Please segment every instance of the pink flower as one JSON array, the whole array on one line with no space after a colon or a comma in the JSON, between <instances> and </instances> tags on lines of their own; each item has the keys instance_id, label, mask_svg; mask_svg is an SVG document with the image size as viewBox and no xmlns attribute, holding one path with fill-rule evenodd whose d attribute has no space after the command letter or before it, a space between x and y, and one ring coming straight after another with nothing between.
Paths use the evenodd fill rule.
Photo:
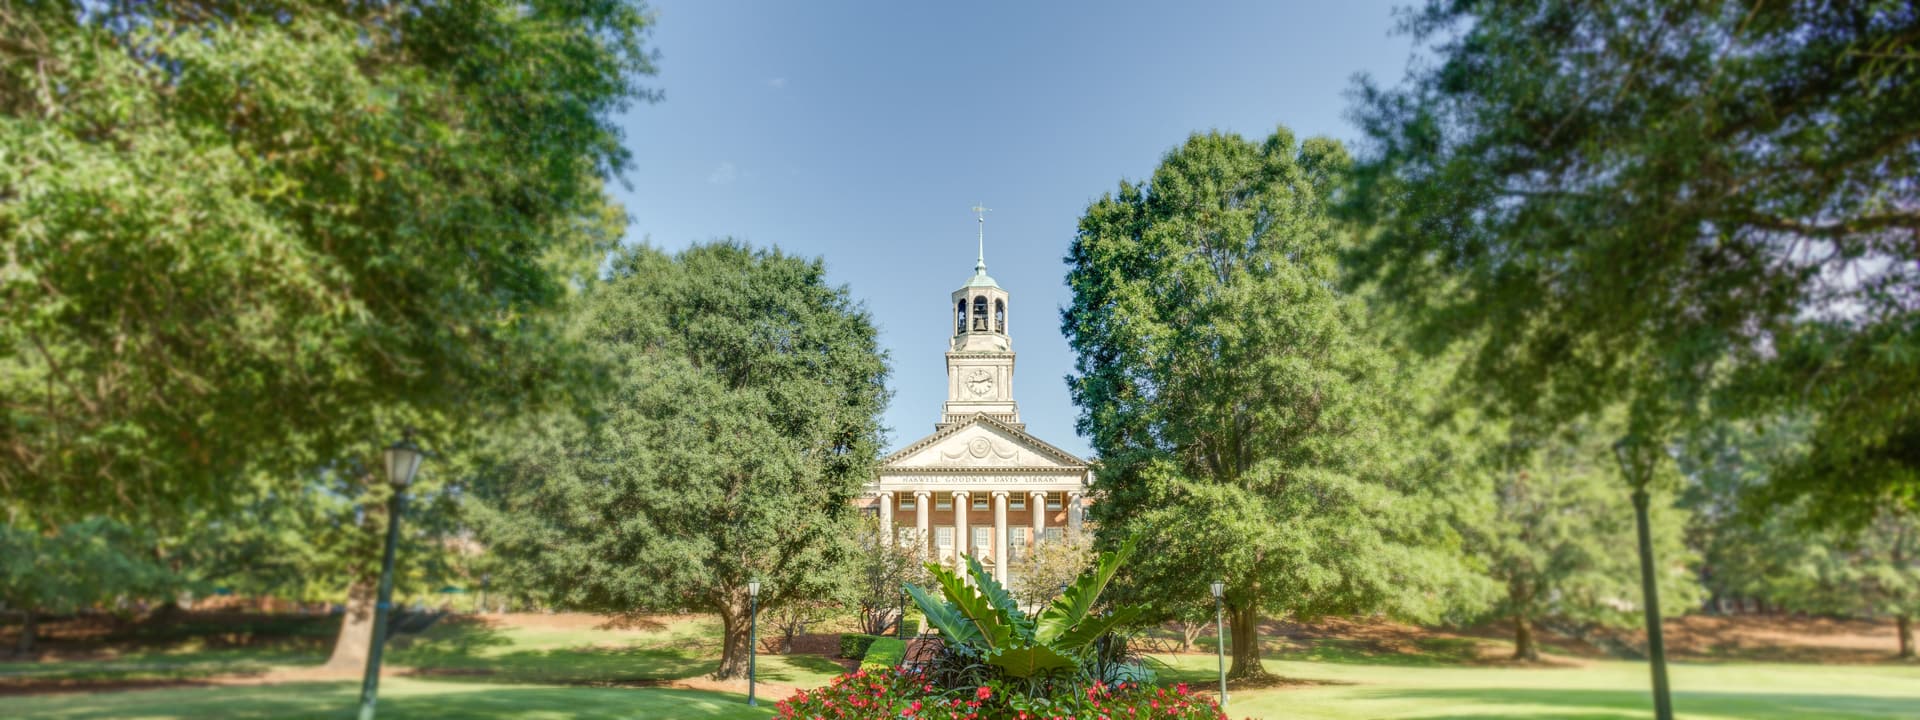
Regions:
<instances>
[{"instance_id":1,"label":"pink flower","mask_svg":"<svg viewBox=\"0 0 1920 720\"><path fill-rule=\"evenodd\" d=\"M977 698L981 700L986 700L991 698L992 692L991 688L987 686L981 686L977 689L976 694Z\"/></svg>"}]
</instances>

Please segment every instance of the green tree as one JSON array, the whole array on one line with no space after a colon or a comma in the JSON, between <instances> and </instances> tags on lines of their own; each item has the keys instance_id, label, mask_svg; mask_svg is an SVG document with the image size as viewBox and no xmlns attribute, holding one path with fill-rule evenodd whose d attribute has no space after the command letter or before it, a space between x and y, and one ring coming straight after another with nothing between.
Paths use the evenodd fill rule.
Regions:
<instances>
[{"instance_id":1,"label":"green tree","mask_svg":"<svg viewBox=\"0 0 1920 720\"><path fill-rule=\"evenodd\" d=\"M1538 623L1549 620L1618 627L1633 624L1639 612L1639 580L1635 556L1619 551L1636 543L1632 509L1619 489L1618 472L1610 447L1618 428L1580 423L1565 431L1538 438L1514 437L1494 458L1496 513L1491 523L1465 530L1471 550L1487 559L1489 574L1507 590L1494 612L1515 624L1515 660L1539 660L1533 632ZM1685 540L1688 516L1683 510L1659 513L1652 528L1656 556L1661 558L1662 615L1675 615L1697 606L1701 595ZM1670 471L1657 480L1662 491L1654 496L1661 507L1671 507L1671 490L1679 484Z\"/></svg>"},{"instance_id":2,"label":"green tree","mask_svg":"<svg viewBox=\"0 0 1920 720\"><path fill-rule=\"evenodd\" d=\"M728 242L694 247L672 257L641 247L615 258L610 277L593 288L577 324L580 334L612 369L608 387L588 415L542 418L508 440L496 459L476 466L482 536L525 586L540 587L555 606L619 613L667 610L717 612L726 633L717 678L738 677L747 669L748 581L761 580L760 608L767 613L810 598L842 596L853 573L834 570L853 563L859 526L852 501L877 461L887 368L868 314L841 288L827 286L823 264Z\"/></svg>"},{"instance_id":3,"label":"green tree","mask_svg":"<svg viewBox=\"0 0 1920 720\"><path fill-rule=\"evenodd\" d=\"M1097 557L1090 534L1074 533L1057 540L1042 540L1028 547L1027 551L1013 560L1009 569L1011 576L1009 591L1022 607L1043 607L1090 568Z\"/></svg>"},{"instance_id":4,"label":"green tree","mask_svg":"<svg viewBox=\"0 0 1920 720\"><path fill-rule=\"evenodd\" d=\"M898 537L890 538L881 533L878 517L863 519L859 542L859 553L855 569L857 588L854 599L861 613L862 632L874 635L888 634L902 620L907 600L904 587L907 583L926 584L927 576L923 566L929 560L925 537L919 537L919 530L896 529L896 534L910 534L918 539L902 542Z\"/></svg>"},{"instance_id":5,"label":"green tree","mask_svg":"<svg viewBox=\"0 0 1920 720\"><path fill-rule=\"evenodd\" d=\"M0 13L0 293L0 498L51 523L102 511L123 517L163 515L193 501L217 503L248 467L290 479L319 468L348 473L407 425L441 426L441 440L492 406L539 399L562 371L550 318L574 277L591 270L619 233L599 232L606 210L601 179L628 165L612 115L631 100L652 98L635 80L653 69L641 42L651 17L624 0L323 3L92 3L72 1L9 3Z\"/></svg>"},{"instance_id":6,"label":"green tree","mask_svg":"<svg viewBox=\"0 0 1920 720\"><path fill-rule=\"evenodd\" d=\"M16 516L0 526L0 600L22 620L13 652L24 657L33 651L38 615L49 613L69 613L114 601L161 597L175 587L176 578L153 559L151 537L124 524L104 518L83 519L42 533Z\"/></svg>"},{"instance_id":7,"label":"green tree","mask_svg":"<svg viewBox=\"0 0 1920 720\"><path fill-rule=\"evenodd\" d=\"M1401 444L1392 435L1394 365L1368 334L1362 304L1337 290L1341 234L1326 209L1349 162L1339 143L1319 138L1300 144L1283 128L1258 145L1228 133L1197 135L1167 154L1147 184L1127 183L1088 207L1067 258L1073 302L1063 313L1063 330L1078 357L1070 385L1080 410L1079 427L1101 457L1093 512L1103 546L1136 536L1154 550L1129 567L1121 597L1160 597L1163 612L1210 603L1208 580L1224 578L1232 621L1235 678L1262 675L1257 643L1261 618L1278 613L1305 619L1331 613L1383 611L1421 620L1437 617L1450 601L1440 589L1466 575L1457 555L1437 542L1445 533L1412 497L1413 475L1399 473Z\"/></svg>"},{"instance_id":8,"label":"green tree","mask_svg":"<svg viewBox=\"0 0 1920 720\"><path fill-rule=\"evenodd\" d=\"M1563 0L1505 3L1431 1L1410 16L1405 28L1435 56L1398 89L1362 84L1357 116L1375 151L1358 167L1353 207L1378 230L1360 265L1417 310L1429 340L1470 339L1479 347L1472 369L1497 402L1531 415L1566 419L1626 401L1634 433L1664 446L1733 362L1767 365L1807 316L1851 318L1821 356L1833 360L1889 347L1871 376L1883 381L1920 376L1920 353L1912 352L1920 249L1910 238L1920 225L1920 160L1912 141L1920 125L1920 57L1910 51L1920 12L1912 3L1570 2ZM1820 418L1872 426L1843 434L1867 446L1911 424L1912 412L1876 411ZM1867 477L1839 491L1875 501L1912 476ZM1874 393L1861 405L1912 407L1893 393ZM1830 361L1827 372L1864 367Z\"/></svg>"},{"instance_id":9,"label":"green tree","mask_svg":"<svg viewBox=\"0 0 1920 720\"><path fill-rule=\"evenodd\" d=\"M1781 501L1771 491L1778 473L1804 473L1820 452L1807 437L1813 426L1805 421L1787 419L1764 423L1721 423L1698 433L1683 461L1691 481L1684 496L1687 504L1701 508L1701 519L1690 532L1706 560L1706 583L1718 596L1758 600L1789 610L1874 618L1894 617L1901 658L1915 657L1913 621L1920 612L1920 518L1896 503L1878 509L1863 523L1836 517L1810 496Z\"/></svg>"}]
</instances>

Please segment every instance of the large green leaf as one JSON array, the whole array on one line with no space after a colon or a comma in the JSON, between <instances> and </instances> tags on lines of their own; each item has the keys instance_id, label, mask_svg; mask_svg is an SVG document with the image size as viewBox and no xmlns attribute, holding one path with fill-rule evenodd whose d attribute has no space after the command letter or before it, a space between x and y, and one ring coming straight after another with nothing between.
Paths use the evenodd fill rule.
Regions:
<instances>
[{"instance_id":1,"label":"large green leaf","mask_svg":"<svg viewBox=\"0 0 1920 720\"><path fill-rule=\"evenodd\" d=\"M977 559L968 556L968 564L975 586L999 612L1001 618L1012 630L1013 639L1019 644L1032 644L1035 640L1035 622L1019 609L1017 600L989 573L983 567Z\"/></svg>"},{"instance_id":2,"label":"large green leaf","mask_svg":"<svg viewBox=\"0 0 1920 720\"><path fill-rule=\"evenodd\" d=\"M1129 539L1117 551L1102 553L1093 569L1079 578L1043 612L1038 621L1034 635L1035 643L1052 644L1060 637L1072 630L1086 618L1100 594L1119 568L1134 551L1137 544L1134 539Z\"/></svg>"},{"instance_id":3,"label":"large green leaf","mask_svg":"<svg viewBox=\"0 0 1920 720\"><path fill-rule=\"evenodd\" d=\"M963 577L948 569L933 563L927 563L928 571L941 585L948 602L978 630L978 644L985 650L994 651L1006 648L1011 644L1012 629L986 597L969 585Z\"/></svg>"},{"instance_id":4,"label":"large green leaf","mask_svg":"<svg viewBox=\"0 0 1920 720\"><path fill-rule=\"evenodd\" d=\"M1094 616L1084 618L1070 630L1062 634L1050 644L1059 652L1076 654L1099 637L1116 628L1124 626L1134 621L1140 614L1141 607L1125 607L1105 616Z\"/></svg>"},{"instance_id":5,"label":"large green leaf","mask_svg":"<svg viewBox=\"0 0 1920 720\"><path fill-rule=\"evenodd\" d=\"M906 583L905 589L921 610L928 624L937 629L945 641L963 645L981 645L977 627L951 604L943 599L929 595L927 591L911 583Z\"/></svg>"},{"instance_id":6,"label":"large green leaf","mask_svg":"<svg viewBox=\"0 0 1920 720\"><path fill-rule=\"evenodd\" d=\"M1078 665L1078 659L1046 646L1019 646L1005 649L988 657L988 663L1002 669L1009 677L1026 678L1063 669L1072 668Z\"/></svg>"}]
</instances>

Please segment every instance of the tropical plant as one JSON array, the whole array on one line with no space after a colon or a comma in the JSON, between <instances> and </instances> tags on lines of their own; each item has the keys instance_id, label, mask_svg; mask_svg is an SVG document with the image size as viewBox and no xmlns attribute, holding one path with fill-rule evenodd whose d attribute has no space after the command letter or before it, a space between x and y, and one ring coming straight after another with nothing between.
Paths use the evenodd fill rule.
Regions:
<instances>
[{"instance_id":1,"label":"tropical plant","mask_svg":"<svg viewBox=\"0 0 1920 720\"><path fill-rule=\"evenodd\" d=\"M928 625L938 630L949 651L975 660L1036 694L1052 688L1051 680L1064 679L1075 681L1102 679L1102 638L1137 619L1139 607L1124 607L1096 613L1097 597L1134 550L1136 543L1128 541L1118 551L1102 553L1089 571L1078 578L1036 616L1029 616L1020 609L1020 602L973 558L968 558L968 576L931 562L926 567L945 597L936 597L927 590L909 583L905 587L927 619Z\"/></svg>"}]
</instances>

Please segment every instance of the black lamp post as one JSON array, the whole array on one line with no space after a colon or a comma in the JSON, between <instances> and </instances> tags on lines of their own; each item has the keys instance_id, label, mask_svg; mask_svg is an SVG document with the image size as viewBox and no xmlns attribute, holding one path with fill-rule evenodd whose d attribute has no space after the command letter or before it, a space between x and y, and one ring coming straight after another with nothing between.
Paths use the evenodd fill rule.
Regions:
<instances>
[{"instance_id":1,"label":"black lamp post","mask_svg":"<svg viewBox=\"0 0 1920 720\"><path fill-rule=\"evenodd\" d=\"M755 666L757 654L757 597L761 583L757 580L752 580L748 584L750 603L749 673L749 690L747 702L749 706L757 705L755 697L756 670Z\"/></svg>"},{"instance_id":2,"label":"black lamp post","mask_svg":"<svg viewBox=\"0 0 1920 720\"><path fill-rule=\"evenodd\" d=\"M374 719L380 668L391 603L393 568L399 530L400 517L404 506L403 490L410 484L424 457L422 450L412 442L410 430L398 441L384 451L387 477L393 489L388 502L388 526L371 640L363 684L358 720L370 720Z\"/></svg>"},{"instance_id":3,"label":"black lamp post","mask_svg":"<svg viewBox=\"0 0 1920 720\"><path fill-rule=\"evenodd\" d=\"M1210 590L1216 602L1216 621L1218 672L1220 692L1220 705L1223 711L1226 707L1228 700L1224 654L1225 645L1223 599L1225 585L1223 580L1216 580L1211 583Z\"/></svg>"},{"instance_id":4,"label":"black lamp post","mask_svg":"<svg viewBox=\"0 0 1920 720\"><path fill-rule=\"evenodd\" d=\"M1650 533L1649 507L1650 503L1649 486L1658 448L1637 434L1629 434L1614 444L1613 448L1624 475L1633 489L1632 497L1636 518L1645 621L1651 665L1656 720L1672 720L1673 712L1668 682L1654 561Z\"/></svg>"}]
</instances>

